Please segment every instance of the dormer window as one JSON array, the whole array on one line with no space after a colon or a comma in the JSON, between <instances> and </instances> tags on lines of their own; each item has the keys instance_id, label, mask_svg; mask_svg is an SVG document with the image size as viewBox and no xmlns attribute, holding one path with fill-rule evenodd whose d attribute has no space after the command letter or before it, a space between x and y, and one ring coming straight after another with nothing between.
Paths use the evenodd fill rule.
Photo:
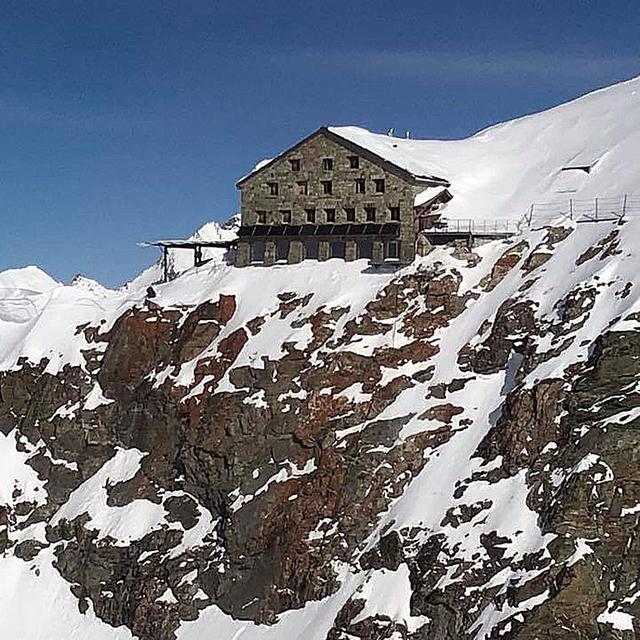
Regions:
<instances>
[{"instance_id":1,"label":"dormer window","mask_svg":"<svg viewBox=\"0 0 640 640\"><path fill-rule=\"evenodd\" d=\"M385 180L383 179L375 179L374 182L375 188L375 192L378 193L384 193L385 191Z\"/></svg>"},{"instance_id":2,"label":"dormer window","mask_svg":"<svg viewBox=\"0 0 640 640\"><path fill-rule=\"evenodd\" d=\"M359 167L359 157L357 156L349 156L348 161L349 159L349 165L351 169L358 169Z\"/></svg>"},{"instance_id":3,"label":"dormer window","mask_svg":"<svg viewBox=\"0 0 640 640\"><path fill-rule=\"evenodd\" d=\"M279 192L279 187L277 182L270 182L268 183L267 184L270 196L277 196Z\"/></svg>"},{"instance_id":4,"label":"dormer window","mask_svg":"<svg viewBox=\"0 0 640 640\"><path fill-rule=\"evenodd\" d=\"M326 181L321 181L322 191L323 195L329 195L333 193L332 185L332 181L328 180Z\"/></svg>"},{"instance_id":5,"label":"dormer window","mask_svg":"<svg viewBox=\"0 0 640 640\"><path fill-rule=\"evenodd\" d=\"M333 158L323 158L322 162L322 166L323 170L328 171L334 170L333 169Z\"/></svg>"},{"instance_id":6,"label":"dormer window","mask_svg":"<svg viewBox=\"0 0 640 640\"><path fill-rule=\"evenodd\" d=\"M262 210L258 210L257 212L256 210L256 216L257 224L260 225L265 225L266 223L266 211Z\"/></svg>"},{"instance_id":7,"label":"dormer window","mask_svg":"<svg viewBox=\"0 0 640 640\"><path fill-rule=\"evenodd\" d=\"M294 172L299 172L301 168L301 160L296 158L297 159L290 159L289 161L291 166L291 170Z\"/></svg>"},{"instance_id":8,"label":"dormer window","mask_svg":"<svg viewBox=\"0 0 640 640\"><path fill-rule=\"evenodd\" d=\"M358 193L365 193L365 180L361 178L355 180L355 192Z\"/></svg>"}]
</instances>

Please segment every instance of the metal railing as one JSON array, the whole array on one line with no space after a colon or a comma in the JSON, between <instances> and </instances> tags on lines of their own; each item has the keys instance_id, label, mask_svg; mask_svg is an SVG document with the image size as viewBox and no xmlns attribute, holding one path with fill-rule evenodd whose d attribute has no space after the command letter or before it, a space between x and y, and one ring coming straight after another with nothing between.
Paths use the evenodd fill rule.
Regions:
<instances>
[{"instance_id":1,"label":"metal railing","mask_svg":"<svg viewBox=\"0 0 640 640\"><path fill-rule=\"evenodd\" d=\"M466 234L478 236L503 236L512 235L518 232L519 228L519 220L493 218L495 219L441 219L434 224L431 228L426 228L421 231L430 234Z\"/></svg>"},{"instance_id":2,"label":"metal railing","mask_svg":"<svg viewBox=\"0 0 640 640\"><path fill-rule=\"evenodd\" d=\"M624 194L620 196L608 197L597 197L590 199L575 199L571 198L567 200L545 203L533 203L521 221L527 226L553 220L559 217L564 217L579 223L586 222L601 222L621 220L627 217L640 215L640 196Z\"/></svg>"}]
</instances>

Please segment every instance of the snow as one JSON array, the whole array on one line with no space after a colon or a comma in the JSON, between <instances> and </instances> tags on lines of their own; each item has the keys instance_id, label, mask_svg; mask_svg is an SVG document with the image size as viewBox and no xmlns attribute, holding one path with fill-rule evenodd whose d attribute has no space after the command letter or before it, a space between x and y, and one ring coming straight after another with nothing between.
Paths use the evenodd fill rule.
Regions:
<instances>
[{"instance_id":1,"label":"snow","mask_svg":"<svg viewBox=\"0 0 640 640\"><path fill-rule=\"evenodd\" d=\"M5 506L14 505L18 502L31 501L39 505L46 503L45 481L39 477L35 470L26 463L32 454L25 451L18 450L17 443L18 431L15 429L5 436L0 432L0 505ZM14 496L15 488L20 490L20 496Z\"/></svg>"},{"instance_id":2,"label":"snow","mask_svg":"<svg viewBox=\"0 0 640 640\"><path fill-rule=\"evenodd\" d=\"M566 198L568 173L562 169L587 159L587 164L596 163L590 173L581 172L571 197L588 198L620 195L637 191L638 179L636 151L640 144L640 77L595 92L549 110L493 126L463 140L414 140L373 133L358 127L332 127L331 131L371 151L416 175L435 175L451 182L449 190L454 197L447 205L447 217L508 218L520 220L532 203L544 203Z\"/></svg>"},{"instance_id":3,"label":"snow","mask_svg":"<svg viewBox=\"0 0 640 640\"><path fill-rule=\"evenodd\" d=\"M69 584L53 569L54 552L52 548L42 552L36 559L28 563L8 555L0 557L0 618L2 622L3 636L9 640L58 640L62 638L69 640L131 640L135 637L124 627L114 628L98 619L90 606L86 613L80 613L76 597L71 593Z\"/></svg>"},{"instance_id":4,"label":"snow","mask_svg":"<svg viewBox=\"0 0 640 640\"><path fill-rule=\"evenodd\" d=\"M109 506L107 502L108 496L107 487L126 481L134 477L140 468L140 463L145 454L136 449L117 449L115 455L103 465L101 469L74 490L66 504L62 506L54 516L51 523L54 526L64 519L70 521L83 514L88 514L90 519L86 526L98 531L98 540L110 537L120 546L125 546L134 541L140 539L150 531L161 526L164 522L166 513L163 507L148 500L137 499L124 506Z\"/></svg>"},{"instance_id":5,"label":"snow","mask_svg":"<svg viewBox=\"0 0 640 640\"><path fill-rule=\"evenodd\" d=\"M629 631L634 632L634 627L633 623L634 617L630 614L616 609L614 600L608 603L607 609L598 615L597 622L604 624L611 625L614 629L622 631Z\"/></svg>"},{"instance_id":6,"label":"snow","mask_svg":"<svg viewBox=\"0 0 640 640\"><path fill-rule=\"evenodd\" d=\"M410 601L412 592L411 588L409 570L404 562L396 571L384 569L373 571L367 580L356 593L355 597L365 599L365 605L361 612L353 619L353 625L369 617L386 616L392 620L406 625L409 632L413 633L429 622L429 618L422 616L412 616L410 612Z\"/></svg>"},{"instance_id":7,"label":"snow","mask_svg":"<svg viewBox=\"0 0 640 640\"><path fill-rule=\"evenodd\" d=\"M120 290L112 291L83 277L63 286L35 267L0 272L0 371L19 368L25 358L34 365L47 358L46 373L56 374L69 365L83 368L90 384L84 397L71 397L51 416L73 419L80 410L93 411L112 402L86 370L85 350L104 350L104 343L89 343L80 327L87 324L104 335L125 310L143 307L147 288L153 284L156 304L187 313L203 302L234 295L237 310L215 339L190 361L148 372L148 381L180 387L177 397L197 397L208 383L215 392L239 393L227 371L221 380L206 379L196 386L194 373L200 359L218 356L220 342L239 330L249 337L231 367L265 368L265 360L281 359L287 342L305 350L314 339L308 320L315 314L336 312L330 340L310 354L309 368L337 350L374 357L377 349L408 344L412 339L401 321L388 321L386 333L343 340L347 323L363 316L370 301L399 274L422 277L436 267L461 279L460 294L471 293L462 313L428 339L438 350L428 363L433 370L429 382L416 382L396 395L376 418L336 432L336 447L348 446L348 435L365 430L375 421L407 418L396 443L368 447L367 452L385 453L420 434L443 426L420 416L443 401L427 393L430 386L471 376L457 360L462 348L479 343L505 300L513 297L530 302L540 327L560 320L561 302L575 291L594 290L593 303L580 309L589 317L581 326L582 317L567 325L575 339L564 351L541 362L522 382L528 388L544 378L562 378L570 365L586 360L595 339L607 331L639 328L631 314L640 312L640 290L637 286L639 219L631 215L625 225L565 223L572 234L554 247L547 246L545 229L527 229L510 241L489 243L474 249L481 262L472 266L444 246L398 270L372 270L364 260L351 263L334 260L260 268L234 269L223 249L206 250L207 263L195 269L190 251L174 251L170 266L177 279L161 285L158 263ZM449 178L454 199L446 205L448 218L520 218L532 202L548 202L561 197L592 198L632 193L638 177L636 154L640 141L640 79L635 79L539 114L492 127L466 140L436 141L397 139L348 126L334 131L417 174ZM519 362L516 355L502 373L473 376L459 392L449 392L445 401L464 408L464 413L451 419L451 435L443 445L423 450L424 468L387 507L358 551L373 548L384 533L422 528L422 538L440 533L471 572L487 560L479 536L491 530L508 540L500 546L507 562L519 563L526 554L543 551L554 536L540 532L537 514L526 504L530 489L526 468L491 483L485 479L487 472L502 467L501 458L486 461L477 457L478 446L495 425ZM273 627L235 620L214 605L204 608L197 620L183 623L176 633L179 640L190 640L215 634L221 640L275 640L282 638L324 640L338 612L350 597L365 599L365 608L358 617L384 615L414 631L429 620L411 616L409 571L405 563L396 570L364 571L337 565L341 586L334 595L281 615ZM167 519L163 501L181 491L161 492L161 504L138 498L123 506L107 505L107 487L134 478L147 454L137 449L119 449L96 473L82 482L50 521L52 525L87 514L86 527L96 531L98 540L125 546L162 527L182 531L182 541L166 555L172 559L216 537L217 519L198 503L198 523L188 531ZM91 609L82 616L65 582L53 567L52 547L29 563L7 556L0 558L0 615L5 629L19 628L25 640L92 638L114 640L132 637L128 631L111 628L96 619ZM74 461L55 460L43 442L28 447L15 430L0 437L0 505L12 507L18 501L46 502L46 484L27 462L39 452L75 471ZM234 513L280 484L317 472L315 459L285 462L271 474L258 469L228 497ZM489 292L482 288L497 259L520 239L551 258L530 275L521 268L526 256ZM469 631L480 640L511 618L542 604L550 595L544 591L513 607L487 605ZM577 474L588 474L591 484L612 482L613 472L601 455L589 453L571 469L556 470L550 477L557 487ZM620 231L618 254L613 258L595 257L576 265L577 257L602 242L612 231ZM339 391L329 388L316 390L345 404L372 401L359 381ZM528 582L536 574L506 567L476 589ZM632 630L632 618L612 600L597 621L620 630ZM232 239L238 219L225 226L210 222L192 237L204 240ZM398 368L382 367L381 386L424 370L425 362L409 362ZM596 539L575 537L575 549L564 563L591 562ZM336 521L320 521L306 541L314 546L339 533ZM280 295L292 292L309 300L282 318ZM11 532L11 540L44 539L43 523ZM484 505L469 521L455 526L445 516L459 514L465 505ZM602 422L625 425L638 418L640 411L633 407ZM244 402L255 409L267 407L265 389L253 389ZM465 574L454 567L439 580L439 589L463 580ZM306 402L306 392L295 388L280 395L281 401ZM551 351L558 343L548 335L538 338L538 351ZM594 166L590 173L560 169L584 162ZM169 588L156 602L175 604L175 595ZM259 317L265 320L253 336L246 324ZM621 517L639 513L635 501L622 509ZM543 451L549 456L558 445L549 442ZM195 583L198 572L191 572L183 582Z\"/></svg>"}]
</instances>

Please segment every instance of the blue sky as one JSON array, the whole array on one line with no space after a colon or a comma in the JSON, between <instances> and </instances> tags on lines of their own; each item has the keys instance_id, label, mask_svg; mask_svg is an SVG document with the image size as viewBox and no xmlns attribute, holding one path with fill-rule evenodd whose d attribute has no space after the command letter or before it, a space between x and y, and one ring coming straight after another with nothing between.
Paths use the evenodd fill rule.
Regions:
<instances>
[{"instance_id":1,"label":"blue sky","mask_svg":"<svg viewBox=\"0 0 640 640\"><path fill-rule=\"evenodd\" d=\"M259 160L274 154L322 124L357 124L376 130L411 131L414 137L448 138L465 136L493 123L553 106L590 90L640 74L640 3L634 1L599 2L582 0L405 2L351 1L293 2L282 0L135 2L37 2L8 0L0 4L0 133L2 153L0 168L0 270L34 263L65 282L79 272L109 285L119 285L155 259L154 250L136 247L137 241L161 237L185 237L209 219L224 220L238 209L238 195L233 184Z\"/></svg>"}]
</instances>

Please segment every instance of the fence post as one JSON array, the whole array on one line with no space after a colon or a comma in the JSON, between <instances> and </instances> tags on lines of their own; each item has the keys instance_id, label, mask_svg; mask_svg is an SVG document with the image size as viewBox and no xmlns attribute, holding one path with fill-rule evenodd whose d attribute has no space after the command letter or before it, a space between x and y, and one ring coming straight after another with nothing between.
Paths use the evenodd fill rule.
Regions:
<instances>
[{"instance_id":1,"label":"fence post","mask_svg":"<svg viewBox=\"0 0 640 640\"><path fill-rule=\"evenodd\" d=\"M534 209L534 203L532 203L530 207L529 218L529 226L531 226L532 222L533 215Z\"/></svg>"},{"instance_id":2,"label":"fence post","mask_svg":"<svg viewBox=\"0 0 640 640\"><path fill-rule=\"evenodd\" d=\"M573 220L573 199L571 198L569 202L570 206L570 220Z\"/></svg>"},{"instance_id":3,"label":"fence post","mask_svg":"<svg viewBox=\"0 0 640 640\"><path fill-rule=\"evenodd\" d=\"M596 223L598 220L598 199L596 196L595 201L595 217Z\"/></svg>"},{"instance_id":4,"label":"fence post","mask_svg":"<svg viewBox=\"0 0 640 640\"><path fill-rule=\"evenodd\" d=\"M624 218L626 214L627 198L627 194L624 194L623 200L622 217Z\"/></svg>"}]
</instances>

